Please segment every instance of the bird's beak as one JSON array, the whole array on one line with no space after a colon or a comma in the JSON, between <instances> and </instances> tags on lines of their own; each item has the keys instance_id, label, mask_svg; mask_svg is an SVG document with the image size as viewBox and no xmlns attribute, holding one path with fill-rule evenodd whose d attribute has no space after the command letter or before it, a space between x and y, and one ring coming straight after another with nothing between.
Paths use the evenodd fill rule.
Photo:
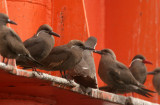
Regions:
<instances>
[{"instance_id":1,"label":"bird's beak","mask_svg":"<svg viewBox=\"0 0 160 105\"><path fill-rule=\"evenodd\" d=\"M145 60L143 60L143 63L150 64L154 65L153 64L153 63L149 61Z\"/></svg>"},{"instance_id":2,"label":"bird's beak","mask_svg":"<svg viewBox=\"0 0 160 105\"><path fill-rule=\"evenodd\" d=\"M7 22L11 24L17 25L18 24L13 21L9 19L8 20Z\"/></svg>"},{"instance_id":3,"label":"bird's beak","mask_svg":"<svg viewBox=\"0 0 160 105\"><path fill-rule=\"evenodd\" d=\"M59 37L61 36L56 33L52 31L48 33L51 35L53 35L57 37Z\"/></svg>"},{"instance_id":4,"label":"bird's beak","mask_svg":"<svg viewBox=\"0 0 160 105\"><path fill-rule=\"evenodd\" d=\"M84 47L84 50L93 50L94 51L96 49L89 47Z\"/></svg>"},{"instance_id":5,"label":"bird's beak","mask_svg":"<svg viewBox=\"0 0 160 105\"><path fill-rule=\"evenodd\" d=\"M103 53L99 50L96 50L92 52L96 53L101 54Z\"/></svg>"},{"instance_id":6,"label":"bird's beak","mask_svg":"<svg viewBox=\"0 0 160 105\"><path fill-rule=\"evenodd\" d=\"M156 73L153 71L151 72L146 73L149 75L154 75Z\"/></svg>"}]
</instances>

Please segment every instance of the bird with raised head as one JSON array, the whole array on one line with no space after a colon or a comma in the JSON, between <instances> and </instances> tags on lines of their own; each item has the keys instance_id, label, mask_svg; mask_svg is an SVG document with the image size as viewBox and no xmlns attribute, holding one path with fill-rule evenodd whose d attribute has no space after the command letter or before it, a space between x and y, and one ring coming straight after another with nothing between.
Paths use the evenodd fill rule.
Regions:
<instances>
[{"instance_id":1,"label":"bird with raised head","mask_svg":"<svg viewBox=\"0 0 160 105\"><path fill-rule=\"evenodd\" d=\"M147 74L147 69L145 65L146 64L151 64L153 63L147 60L146 59L143 55L136 55L132 60L132 61L129 68L133 76L134 76L136 80L140 82L142 84L144 84L146 80Z\"/></svg>"},{"instance_id":2,"label":"bird with raised head","mask_svg":"<svg viewBox=\"0 0 160 105\"><path fill-rule=\"evenodd\" d=\"M60 37L60 35L56 34L58 33L53 32L52 27L46 24L44 24L40 26L36 34L30 38L25 41L24 40L24 45L28 50L33 58L39 62L48 56L52 49L55 43L54 37L51 35L57 36L55 37ZM34 67L37 66L32 64L28 61L29 62L26 62L22 59L17 59L16 61L18 62L16 63L22 67Z\"/></svg>"},{"instance_id":3,"label":"bird with raised head","mask_svg":"<svg viewBox=\"0 0 160 105\"><path fill-rule=\"evenodd\" d=\"M100 51L95 51L95 53L97 53L101 55L101 58L99 64L98 73L102 81L106 83L108 87L112 89L112 92L117 93L123 94L124 93L135 92L141 95L148 97L153 96L148 92L153 92L153 91L146 89L145 89L143 85L136 80L128 68L122 63L116 60L116 56L114 52L110 49L104 49ZM100 88L103 90L104 90L104 88Z\"/></svg>"},{"instance_id":4,"label":"bird with raised head","mask_svg":"<svg viewBox=\"0 0 160 105\"><path fill-rule=\"evenodd\" d=\"M52 48L52 49L48 56L41 61L40 63L44 64L42 65L44 66L38 66L38 68L43 70L50 71L56 71L60 70L62 77L66 77L65 72L65 70L69 70L74 69L74 68L82 59L82 54L84 50L94 50L93 48L87 47L86 47L82 41L78 40L71 40L68 44L57 46ZM30 67L23 67L26 68L32 68ZM64 76L62 72L64 71Z\"/></svg>"},{"instance_id":5,"label":"bird with raised head","mask_svg":"<svg viewBox=\"0 0 160 105\"><path fill-rule=\"evenodd\" d=\"M16 24L15 22L10 20L8 16L6 14L0 13L0 41L1 39L0 44L0 54L4 57L3 62L5 58L11 59L24 58L26 60L28 60L35 64L40 65L42 65L36 61L30 54L29 52L25 47L22 41L18 35L12 29L6 26L7 23L13 24L17 25Z\"/></svg>"}]
</instances>

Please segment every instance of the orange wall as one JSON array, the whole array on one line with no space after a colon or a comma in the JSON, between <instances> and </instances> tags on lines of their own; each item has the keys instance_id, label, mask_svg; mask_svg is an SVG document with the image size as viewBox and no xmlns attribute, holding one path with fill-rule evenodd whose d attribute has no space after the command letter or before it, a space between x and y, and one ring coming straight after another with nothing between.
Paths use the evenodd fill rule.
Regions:
<instances>
[{"instance_id":1,"label":"orange wall","mask_svg":"<svg viewBox=\"0 0 160 105\"><path fill-rule=\"evenodd\" d=\"M149 65L147 66L149 71L153 69L159 65L159 38L159 31L160 25L159 21L160 11L160 4L158 0L134 0L130 1L124 0L8 0L5 4L5 0L0 0L0 12L4 12L8 11L9 17L18 23L17 27L12 25L11 26L19 35L23 40L25 40L33 35L41 24L50 24L53 28L53 30L61 35L61 38L56 38L56 45L60 45L68 42L68 41L73 39L86 40L88 36L96 36L98 40L97 49L110 48L116 53L118 60L122 62L128 66L132 59L134 55L139 54L143 54L146 58L154 63L154 66ZM153 98L145 98L136 94L133 96L154 102L160 102L160 98L156 93ZM151 84L152 77L148 76L146 84L146 88L153 89L152 82ZM98 69L98 63L101 56L94 54L96 66ZM99 86L105 85L98 76L98 80ZM59 75L59 72L54 72L53 75ZM86 21L85 15L86 11L87 20ZM8 8L4 8L6 4ZM87 22L89 27L87 29ZM83 2L85 5L84 7Z\"/></svg>"},{"instance_id":2,"label":"orange wall","mask_svg":"<svg viewBox=\"0 0 160 105\"><path fill-rule=\"evenodd\" d=\"M17 26L11 25L11 29L12 28L16 31L23 41L27 39L35 34L39 26L43 24L48 24L52 26L54 31L62 36L60 37L62 38L55 38L56 44L57 45L61 45L67 43L71 40L76 39L82 40L86 40L88 36L87 27L83 8L83 4L81 0L75 0L77 1L69 0L20 0L8 0L5 4L5 0L4 0L0 2L2 6L0 9L5 14L7 10L9 15L10 19L14 20L14 21L19 24ZM59 76L60 76L60 72L48 72ZM6 4L8 8L5 8ZM42 72L47 72L45 71L44 71Z\"/></svg>"},{"instance_id":3,"label":"orange wall","mask_svg":"<svg viewBox=\"0 0 160 105\"><path fill-rule=\"evenodd\" d=\"M160 47L160 20L159 22L160 16L160 1L158 0L103 0L85 0L86 9L87 13L87 17L89 25L90 34L93 35L97 36L99 42L97 46L97 49L108 48L112 48L115 53L117 57L118 60L129 66L130 63L132 58L137 54L143 54L148 60L152 61L154 65L147 65L148 71L152 70L156 67L160 65L160 55L159 51ZM152 94L155 96L151 98L146 98L136 94L134 94L134 97L136 97L150 101L160 103L160 97L158 97L158 94ZM145 84L146 88L148 88L154 90L153 88L152 81L152 76L148 76L147 78L147 82ZM104 85L104 83L98 77L99 85L100 86ZM97 59L95 60L99 59L100 58L95 55ZM98 62L96 61L96 65L98 65Z\"/></svg>"}]
</instances>

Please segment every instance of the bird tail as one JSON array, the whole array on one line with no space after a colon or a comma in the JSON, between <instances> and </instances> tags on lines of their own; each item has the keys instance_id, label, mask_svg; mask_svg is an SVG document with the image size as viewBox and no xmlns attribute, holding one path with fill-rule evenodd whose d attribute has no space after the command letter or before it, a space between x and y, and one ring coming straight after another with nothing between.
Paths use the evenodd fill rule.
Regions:
<instances>
[{"instance_id":1,"label":"bird tail","mask_svg":"<svg viewBox=\"0 0 160 105\"><path fill-rule=\"evenodd\" d=\"M42 64L37 61L30 55L27 55L25 56L27 60L31 61L34 65L43 66Z\"/></svg>"},{"instance_id":2,"label":"bird tail","mask_svg":"<svg viewBox=\"0 0 160 105\"><path fill-rule=\"evenodd\" d=\"M139 88L134 91L135 92L139 94L149 98L150 97L154 97L149 93L156 93L154 91L143 88Z\"/></svg>"},{"instance_id":3,"label":"bird tail","mask_svg":"<svg viewBox=\"0 0 160 105\"><path fill-rule=\"evenodd\" d=\"M140 87L134 87L136 86L129 88L126 90L130 90L126 93L130 92L134 92L141 95L149 98L150 97L154 97L149 93L157 93L151 90ZM101 90L102 90L113 93L117 93L115 92L122 93L120 92L124 93L127 91L123 91L125 89L122 89L122 91L119 90L121 89L117 89L117 92L116 89L106 86L98 88Z\"/></svg>"},{"instance_id":4,"label":"bird tail","mask_svg":"<svg viewBox=\"0 0 160 105\"><path fill-rule=\"evenodd\" d=\"M153 93L157 93L156 92L148 89L142 88L140 89L144 89L142 90Z\"/></svg>"},{"instance_id":5,"label":"bird tail","mask_svg":"<svg viewBox=\"0 0 160 105\"><path fill-rule=\"evenodd\" d=\"M106 86L102 86L104 87L99 87L99 90L102 90L108 92L117 94L115 93L117 93L117 89L112 87Z\"/></svg>"},{"instance_id":6,"label":"bird tail","mask_svg":"<svg viewBox=\"0 0 160 105\"><path fill-rule=\"evenodd\" d=\"M25 70L26 69L31 69L32 67L31 66L27 66L23 65L22 66L20 65L21 68Z\"/></svg>"},{"instance_id":7,"label":"bird tail","mask_svg":"<svg viewBox=\"0 0 160 105\"><path fill-rule=\"evenodd\" d=\"M75 76L71 77L74 78L75 82L76 82L85 87L89 87L97 89L97 87L98 89L97 84L95 79L88 76L84 77L85 76Z\"/></svg>"},{"instance_id":8,"label":"bird tail","mask_svg":"<svg viewBox=\"0 0 160 105\"><path fill-rule=\"evenodd\" d=\"M99 87L99 90L107 90L109 88L106 86L102 86L104 87Z\"/></svg>"}]
</instances>

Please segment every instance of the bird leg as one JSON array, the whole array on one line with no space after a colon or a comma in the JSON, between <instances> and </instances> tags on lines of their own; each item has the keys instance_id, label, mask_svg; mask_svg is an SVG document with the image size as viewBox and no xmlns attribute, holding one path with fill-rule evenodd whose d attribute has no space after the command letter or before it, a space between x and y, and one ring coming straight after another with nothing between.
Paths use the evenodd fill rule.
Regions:
<instances>
[{"instance_id":1,"label":"bird leg","mask_svg":"<svg viewBox=\"0 0 160 105\"><path fill-rule=\"evenodd\" d=\"M64 76L62 72L64 71L60 70L61 76L63 79L64 77Z\"/></svg>"},{"instance_id":2,"label":"bird leg","mask_svg":"<svg viewBox=\"0 0 160 105\"><path fill-rule=\"evenodd\" d=\"M34 71L40 75L42 75L44 73L37 71L36 67L32 67L32 71Z\"/></svg>"},{"instance_id":3,"label":"bird leg","mask_svg":"<svg viewBox=\"0 0 160 105\"><path fill-rule=\"evenodd\" d=\"M66 73L64 69L63 73L64 71L64 78L68 79L67 78Z\"/></svg>"},{"instance_id":4,"label":"bird leg","mask_svg":"<svg viewBox=\"0 0 160 105\"><path fill-rule=\"evenodd\" d=\"M32 66L32 71L36 71L37 70L33 67Z\"/></svg>"},{"instance_id":5,"label":"bird leg","mask_svg":"<svg viewBox=\"0 0 160 105\"><path fill-rule=\"evenodd\" d=\"M67 76L65 70L64 69L64 77L68 82L72 83L71 79L69 77L68 79L68 74Z\"/></svg>"},{"instance_id":6,"label":"bird leg","mask_svg":"<svg viewBox=\"0 0 160 105\"><path fill-rule=\"evenodd\" d=\"M6 64L7 65L8 65L9 59L7 59Z\"/></svg>"},{"instance_id":7,"label":"bird leg","mask_svg":"<svg viewBox=\"0 0 160 105\"><path fill-rule=\"evenodd\" d=\"M67 78L65 70L61 70L60 73L61 71L62 78L68 79ZM63 72L63 73L62 74L62 72Z\"/></svg>"},{"instance_id":8,"label":"bird leg","mask_svg":"<svg viewBox=\"0 0 160 105\"><path fill-rule=\"evenodd\" d=\"M63 78L64 78L71 83L72 83L70 79L67 78L65 70L60 70L61 76Z\"/></svg>"},{"instance_id":9,"label":"bird leg","mask_svg":"<svg viewBox=\"0 0 160 105\"><path fill-rule=\"evenodd\" d=\"M4 56L2 62L5 63L5 58Z\"/></svg>"},{"instance_id":10,"label":"bird leg","mask_svg":"<svg viewBox=\"0 0 160 105\"><path fill-rule=\"evenodd\" d=\"M89 87L85 87L82 85L80 85L80 88L83 93L87 95L91 95L92 93L92 89Z\"/></svg>"},{"instance_id":11,"label":"bird leg","mask_svg":"<svg viewBox=\"0 0 160 105\"><path fill-rule=\"evenodd\" d=\"M72 80L71 80L67 78L66 79L67 81L72 84Z\"/></svg>"}]
</instances>

